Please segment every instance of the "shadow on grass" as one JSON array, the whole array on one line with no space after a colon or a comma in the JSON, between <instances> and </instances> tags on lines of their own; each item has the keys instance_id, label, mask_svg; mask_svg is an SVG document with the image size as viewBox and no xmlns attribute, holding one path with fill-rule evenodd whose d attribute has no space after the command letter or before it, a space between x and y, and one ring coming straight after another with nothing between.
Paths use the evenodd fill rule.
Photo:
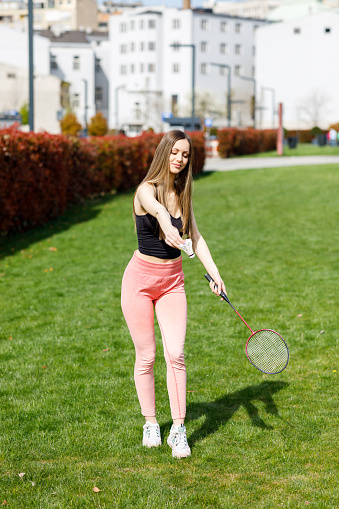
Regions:
<instances>
[{"instance_id":1,"label":"shadow on grass","mask_svg":"<svg viewBox=\"0 0 339 509\"><path fill-rule=\"evenodd\" d=\"M3 258L13 255L18 251L26 249L32 244L36 243L62 231L66 231L74 225L95 219L101 212L103 205L112 201L122 194L130 195L134 194L134 190L119 194L107 194L104 196L84 200L83 203L70 205L62 215L40 226L34 227L24 232L19 233L7 236L0 237L0 257Z\"/></svg>"},{"instance_id":2,"label":"shadow on grass","mask_svg":"<svg viewBox=\"0 0 339 509\"><path fill-rule=\"evenodd\" d=\"M205 420L201 427L191 434L188 441L193 448L195 443L216 432L220 426L225 425L240 408L244 407L253 425L264 430L271 430L273 427L265 423L257 407L254 402L258 401L264 403L266 412L272 415L279 417L278 409L273 399L273 395L288 385L287 382L279 381L269 381L256 385L249 386L243 389L226 395L212 402L201 402L188 404L187 411L186 421L191 422L205 415Z\"/></svg>"}]
</instances>

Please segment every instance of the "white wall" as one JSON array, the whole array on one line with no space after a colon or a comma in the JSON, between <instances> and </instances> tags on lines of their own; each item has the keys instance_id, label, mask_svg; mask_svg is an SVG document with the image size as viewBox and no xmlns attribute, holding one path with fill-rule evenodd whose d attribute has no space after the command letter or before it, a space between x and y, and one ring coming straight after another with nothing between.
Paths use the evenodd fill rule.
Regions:
<instances>
[{"instance_id":1,"label":"white wall","mask_svg":"<svg viewBox=\"0 0 339 509\"><path fill-rule=\"evenodd\" d=\"M339 81L339 70L336 53L339 46L339 14L323 12L303 18L288 21L261 28L257 31L257 56L256 61L258 85L259 91L262 86L274 88L276 97L276 103L282 102L284 110L284 126L288 129L305 129L315 127L315 117L319 116L316 123L322 128L327 129L330 124L339 121L339 95L337 91L337 85ZM271 127L271 96L268 91L263 97L262 107L266 108L262 113L262 127ZM299 29L301 33L294 33L294 29ZM329 33L324 32L326 28L331 29Z\"/></svg>"}]
</instances>

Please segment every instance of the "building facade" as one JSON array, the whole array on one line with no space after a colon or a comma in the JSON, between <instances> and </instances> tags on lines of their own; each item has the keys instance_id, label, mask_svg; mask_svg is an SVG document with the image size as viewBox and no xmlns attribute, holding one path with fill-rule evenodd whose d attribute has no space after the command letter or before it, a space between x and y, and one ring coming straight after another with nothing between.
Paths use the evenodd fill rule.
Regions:
<instances>
[{"instance_id":1,"label":"building facade","mask_svg":"<svg viewBox=\"0 0 339 509\"><path fill-rule=\"evenodd\" d=\"M316 126L327 130L330 124L339 122L339 96L336 88L339 78L339 66L334 65L336 48L339 44L339 13L328 10L303 17L289 20L261 28L257 34L257 52L256 63L258 92L262 108L260 112L261 118L260 127L271 127L273 118L272 95L274 94L276 104L281 102L283 106L284 126L288 129L310 129Z\"/></svg>"},{"instance_id":2,"label":"building facade","mask_svg":"<svg viewBox=\"0 0 339 509\"><path fill-rule=\"evenodd\" d=\"M231 16L246 17L262 19L267 19L271 12L281 5L284 0L244 0L240 2L234 1L225 1L209 0L202 5L206 8L211 8L214 13L218 13L227 14Z\"/></svg>"},{"instance_id":3,"label":"building facade","mask_svg":"<svg viewBox=\"0 0 339 509\"><path fill-rule=\"evenodd\" d=\"M169 9L160 7L149 10L140 8L110 18L110 122L110 126L118 129L122 128L129 134L135 134L150 127L156 130L161 130L165 128L162 118L166 115L185 117L192 115L193 101L196 116L215 118L215 126L219 122L225 126L227 114L227 95L231 96L231 125L244 126L254 124L252 112L255 82L255 33L266 21L215 14L209 10L199 9Z\"/></svg>"}]
</instances>

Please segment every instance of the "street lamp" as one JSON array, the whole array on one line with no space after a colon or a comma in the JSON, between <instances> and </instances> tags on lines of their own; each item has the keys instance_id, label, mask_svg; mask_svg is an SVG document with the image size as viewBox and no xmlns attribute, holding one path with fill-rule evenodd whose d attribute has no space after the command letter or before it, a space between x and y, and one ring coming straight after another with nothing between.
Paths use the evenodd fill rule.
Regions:
<instances>
[{"instance_id":1,"label":"street lamp","mask_svg":"<svg viewBox=\"0 0 339 509\"><path fill-rule=\"evenodd\" d=\"M118 132L119 126L119 116L118 99L118 93L120 89L125 89L126 87L126 85L122 85L124 84L120 85L119 84L116 88L115 86L115 128Z\"/></svg>"},{"instance_id":2,"label":"street lamp","mask_svg":"<svg viewBox=\"0 0 339 509\"><path fill-rule=\"evenodd\" d=\"M84 79L83 77L82 81L84 82L84 98L85 102L84 117L84 121L85 127L84 132L85 130L85 136L87 136L87 119L88 101L88 84L87 79Z\"/></svg>"},{"instance_id":3,"label":"street lamp","mask_svg":"<svg viewBox=\"0 0 339 509\"><path fill-rule=\"evenodd\" d=\"M193 131L195 128L195 44L188 44L174 43L176 44L172 44L169 46L174 48L183 47L188 47L192 48L192 102L191 121L191 127Z\"/></svg>"},{"instance_id":4,"label":"street lamp","mask_svg":"<svg viewBox=\"0 0 339 509\"><path fill-rule=\"evenodd\" d=\"M33 43L33 0L28 0L28 35L29 57L29 127L30 131L34 131L34 66Z\"/></svg>"},{"instance_id":5,"label":"street lamp","mask_svg":"<svg viewBox=\"0 0 339 509\"><path fill-rule=\"evenodd\" d=\"M254 83L254 109L253 113L254 129L256 128L256 82L255 78L251 77L239 76L240 79L251 81Z\"/></svg>"},{"instance_id":6,"label":"street lamp","mask_svg":"<svg viewBox=\"0 0 339 509\"><path fill-rule=\"evenodd\" d=\"M275 89L268 87L262 87L262 90L266 90L271 92L272 94L272 129L274 129L275 123Z\"/></svg>"},{"instance_id":7,"label":"street lamp","mask_svg":"<svg viewBox=\"0 0 339 509\"><path fill-rule=\"evenodd\" d=\"M212 66L216 66L220 68L226 68L228 69L227 82L227 109L228 127L231 127L231 66L224 64L215 63L211 63Z\"/></svg>"}]
</instances>

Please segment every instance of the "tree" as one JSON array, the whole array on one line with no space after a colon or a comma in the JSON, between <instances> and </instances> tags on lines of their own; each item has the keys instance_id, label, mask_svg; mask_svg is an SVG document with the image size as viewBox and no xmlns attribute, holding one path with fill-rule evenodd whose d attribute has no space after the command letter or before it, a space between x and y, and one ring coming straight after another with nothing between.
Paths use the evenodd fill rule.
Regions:
<instances>
[{"instance_id":1,"label":"tree","mask_svg":"<svg viewBox=\"0 0 339 509\"><path fill-rule=\"evenodd\" d=\"M91 136L102 136L106 134L108 129L107 121L105 117L103 116L102 112L97 112L96 115L91 118L91 122L88 126L88 134Z\"/></svg>"},{"instance_id":2,"label":"tree","mask_svg":"<svg viewBox=\"0 0 339 509\"><path fill-rule=\"evenodd\" d=\"M328 107L330 100L326 93L319 89L315 89L308 95L303 98L300 102L297 108L299 112L299 116L300 120L311 126L317 126L324 121L328 112Z\"/></svg>"},{"instance_id":3,"label":"tree","mask_svg":"<svg viewBox=\"0 0 339 509\"><path fill-rule=\"evenodd\" d=\"M21 116L22 120L22 125L28 125L29 123L29 108L27 103L26 101L20 109L19 112Z\"/></svg>"},{"instance_id":4,"label":"tree","mask_svg":"<svg viewBox=\"0 0 339 509\"><path fill-rule=\"evenodd\" d=\"M68 135L77 136L82 127L80 123L79 123L75 114L73 113L67 113L64 118L60 121L61 130L63 134Z\"/></svg>"}]
</instances>

